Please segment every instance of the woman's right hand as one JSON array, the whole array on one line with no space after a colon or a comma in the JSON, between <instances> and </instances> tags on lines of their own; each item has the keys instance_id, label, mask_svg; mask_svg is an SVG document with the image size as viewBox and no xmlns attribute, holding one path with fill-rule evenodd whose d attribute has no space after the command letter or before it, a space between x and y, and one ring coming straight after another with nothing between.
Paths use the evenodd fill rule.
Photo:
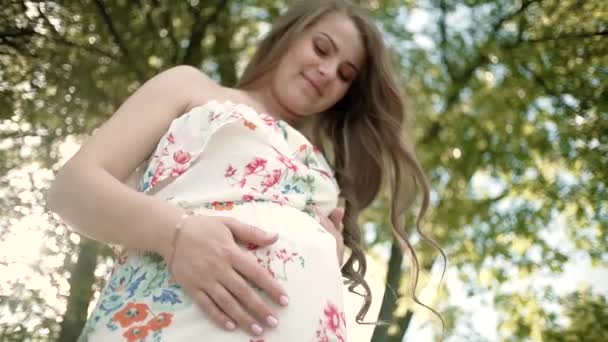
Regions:
<instances>
[{"instance_id":1,"label":"woman's right hand","mask_svg":"<svg viewBox=\"0 0 608 342\"><path fill-rule=\"evenodd\" d=\"M254 257L239 247L237 243L264 246L272 244L277 241L278 235L267 233L260 229L229 217L193 215L187 218L176 242L171 268L174 278L209 317L225 329L233 330L238 326L256 337L263 333L263 326L277 327L278 322L270 307L253 288L251 283L265 291L272 299L284 306L288 304L288 298L282 287L278 283L263 267L259 265ZM171 263L169 255L172 249L170 245L164 259Z\"/></svg>"}]
</instances>

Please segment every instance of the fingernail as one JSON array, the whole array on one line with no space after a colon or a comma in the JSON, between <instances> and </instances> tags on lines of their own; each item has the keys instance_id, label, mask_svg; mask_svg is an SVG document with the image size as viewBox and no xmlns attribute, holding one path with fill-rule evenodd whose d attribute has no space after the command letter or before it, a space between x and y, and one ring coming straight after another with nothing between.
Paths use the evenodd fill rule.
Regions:
<instances>
[{"instance_id":1,"label":"fingernail","mask_svg":"<svg viewBox=\"0 0 608 342\"><path fill-rule=\"evenodd\" d=\"M255 323L251 325L251 329L254 334L258 335L262 334L263 330L262 327Z\"/></svg>"},{"instance_id":2,"label":"fingernail","mask_svg":"<svg viewBox=\"0 0 608 342\"><path fill-rule=\"evenodd\" d=\"M274 316L270 315L268 316L267 316L266 320L269 326L273 327L273 328L277 326L278 325L278 321Z\"/></svg>"},{"instance_id":3,"label":"fingernail","mask_svg":"<svg viewBox=\"0 0 608 342\"><path fill-rule=\"evenodd\" d=\"M257 227L255 228L258 229L261 233L262 234L267 237L272 237L277 233L267 231L261 228Z\"/></svg>"},{"instance_id":4,"label":"fingernail","mask_svg":"<svg viewBox=\"0 0 608 342\"><path fill-rule=\"evenodd\" d=\"M280 301L281 305L286 306L289 304L289 300L287 296L283 295L280 297Z\"/></svg>"},{"instance_id":5,"label":"fingernail","mask_svg":"<svg viewBox=\"0 0 608 342\"><path fill-rule=\"evenodd\" d=\"M236 327L236 326L233 322L229 321L225 323L225 325L226 329L231 331L235 329Z\"/></svg>"}]
</instances>

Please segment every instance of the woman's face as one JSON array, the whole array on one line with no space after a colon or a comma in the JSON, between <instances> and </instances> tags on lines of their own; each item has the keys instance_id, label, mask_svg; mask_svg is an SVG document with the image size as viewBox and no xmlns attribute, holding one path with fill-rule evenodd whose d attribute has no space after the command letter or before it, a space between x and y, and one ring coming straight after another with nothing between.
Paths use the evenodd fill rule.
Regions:
<instances>
[{"instance_id":1,"label":"woman's face","mask_svg":"<svg viewBox=\"0 0 608 342\"><path fill-rule=\"evenodd\" d=\"M344 96L364 64L365 56L364 44L357 28L350 18L342 14L333 13L324 16L315 23L301 33L281 59L273 74L271 87L275 98L284 110L285 119L289 121L297 121L308 116L322 112L330 108Z\"/></svg>"}]
</instances>

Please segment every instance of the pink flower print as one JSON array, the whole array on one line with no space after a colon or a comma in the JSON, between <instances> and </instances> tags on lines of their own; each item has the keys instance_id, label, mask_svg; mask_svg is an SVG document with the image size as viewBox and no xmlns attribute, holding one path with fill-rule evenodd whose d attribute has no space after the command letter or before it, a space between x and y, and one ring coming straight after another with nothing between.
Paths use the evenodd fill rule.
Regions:
<instances>
[{"instance_id":1,"label":"pink flower print","mask_svg":"<svg viewBox=\"0 0 608 342\"><path fill-rule=\"evenodd\" d=\"M321 174L327 178L331 178L331 176L327 171L323 170L318 170Z\"/></svg>"},{"instance_id":2,"label":"pink flower print","mask_svg":"<svg viewBox=\"0 0 608 342\"><path fill-rule=\"evenodd\" d=\"M289 202L289 198L285 196L279 196L278 194L274 194L273 196L272 194L272 199L277 203L282 205L284 204L288 204Z\"/></svg>"},{"instance_id":3,"label":"pink flower print","mask_svg":"<svg viewBox=\"0 0 608 342\"><path fill-rule=\"evenodd\" d=\"M231 165L230 164L225 173L225 177L227 178L231 177L236 173L237 169L235 168Z\"/></svg>"},{"instance_id":4,"label":"pink flower print","mask_svg":"<svg viewBox=\"0 0 608 342\"><path fill-rule=\"evenodd\" d=\"M151 186L155 186L158 182L162 176L164 172L164 164L162 161L158 161L157 165L156 165L152 179L151 178L150 184Z\"/></svg>"},{"instance_id":5,"label":"pink flower print","mask_svg":"<svg viewBox=\"0 0 608 342\"><path fill-rule=\"evenodd\" d=\"M263 120L267 126L273 127L276 125L276 121L275 120L272 116L266 114L262 114L264 115L261 115Z\"/></svg>"},{"instance_id":6,"label":"pink flower print","mask_svg":"<svg viewBox=\"0 0 608 342\"><path fill-rule=\"evenodd\" d=\"M243 201L250 202L254 200L254 197L251 195L243 195L242 198Z\"/></svg>"},{"instance_id":7,"label":"pink flower print","mask_svg":"<svg viewBox=\"0 0 608 342\"><path fill-rule=\"evenodd\" d=\"M328 303L323 311L323 318L319 318L319 327L316 331L316 342L324 342L333 341L345 342L346 340L345 336L343 336L344 329L346 325L343 311L339 312L336 306L331 303Z\"/></svg>"},{"instance_id":8,"label":"pink flower print","mask_svg":"<svg viewBox=\"0 0 608 342\"><path fill-rule=\"evenodd\" d=\"M302 144L299 149L300 152L302 152L306 150L307 149L307 145L306 144Z\"/></svg>"},{"instance_id":9,"label":"pink flower print","mask_svg":"<svg viewBox=\"0 0 608 342\"><path fill-rule=\"evenodd\" d=\"M295 172L297 171L297 166L293 163L291 159L279 153L278 157L277 157L279 161L280 161L289 169Z\"/></svg>"},{"instance_id":10,"label":"pink flower print","mask_svg":"<svg viewBox=\"0 0 608 342\"><path fill-rule=\"evenodd\" d=\"M173 167L170 176L173 177L177 177L184 173L187 169L188 168L184 165L177 165Z\"/></svg>"},{"instance_id":11,"label":"pink flower print","mask_svg":"<svg viewBox=\"0 0 608 342\"><path fill-rule=\"evenodd\" d=\"M276 252L275 251L275 256L280 260L282 260L284 264L288 262L293 260L294 257L298 256L298 254L297 252L293 252L289 253L285 248L283 248Z\"/></svg>"},{"instance_id":12,"label":"pink flower print","mask_svg":"<svg viewBox=\"0 0 608 342\"><path fill-rule=\"evenodd\" d=\"M237 183L242 189L245 185L247 180L246 178L242 178L241 181L240 181Z\"/></svg>"},{"instance_id":13,"label":"pink flower print","mask_svg":"<svg viewBox=\"0 0 608 342\"><path fill-rule=\"evenodd\" d=\"M313 152L317 153L321 153L321 150L315 145L313 145Z\"/></svg>"},{"instance_id":14,"label":"pink flower print","mask_svg":"<svg viewBox=\"0 0 608 342\"><path fill-rule=\"evenodd\" d=\"M277 184L282 174L280 169L274 169L272 173L265 176L261 184L261 185L265 187L265 189L261 192L266 192L267 189Z\"/></svg>"},{"instance_id":15,"label":"pink flower print","mask_svg":"<svg viewBox=\"0 0 608 342\"><path fill-rule=\"evenodd\" d=\"M168 146L165 146L161 151L161 156L165 156L169 155Z\"/></svg>"},{"instance_id":16,"label":"pink flower print","mask_svg":"<svg viewBox=\"0 0 608 342\"><path fill-rule=\"evenodd\" d=\"M167 139L170 144L174 144L175 143L175 139L173 135L173 133L169 133L169 136L168 134Z\"/></svg>"},{"instance_id":17,"label":"pink flower print","mask_svg":"<svg viewBox=\"0 0 608 342\"><path fill-rule=\"evenodd\" d=\"M182 150L178 150L173 154L173 158L176 163L180 164L184 164L190 161L191 157L191 156L189 153Z\"/></svg>"},{"instance_id":18,"label":"pink flower print","mask_svg":"<svg viewBox=\"0 0 608 342\"><path fill-rule=\"evenodd\" d=\"M215 120L219 117L221 113L219 113L211 112L209 115L209 122L211 122Z\"/></svg>"},{"instance_id":19,"label":"pink flower print","mask_svg":"<svg viewBox=\"0 0 608 342\"><path fill-rule=\"evenodd\" d=\"M326 320L326 325L334 334L337 333L340 326L341 317L337 309L333 304L329 303L328 303L327 307L324 309L324 313Z\"/></svg>"},{"instance_id":20,"label":"pink flower print","mask_svg":"<svg viewBox=\"0 0 608 342\"><path fill-rule=\"evenodd\" d=\"M268 161L262 158L256 157L251 162L246 165L245 176L252 174L254 174L264 169L267 162Z\"/></svg>"}]
</instances>

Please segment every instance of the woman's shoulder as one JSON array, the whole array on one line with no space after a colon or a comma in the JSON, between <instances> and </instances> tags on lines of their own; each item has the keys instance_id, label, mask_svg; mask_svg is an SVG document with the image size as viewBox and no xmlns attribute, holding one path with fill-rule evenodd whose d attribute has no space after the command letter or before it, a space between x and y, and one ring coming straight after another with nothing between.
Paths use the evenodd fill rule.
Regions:
<instances>
[{"instance_id":1,"label":"woman's shoulder","mask_svg":"<svg viewBox=\"0 0 608 342\"><path fill-rule=\"evenodd\" d=\"M180 91L188 93L190 100L184 112L187 113L196 107L200 107L206 104L214 102L219 103L226 103L243 104L255 108L244 91L240 89L223 86L202 71L194 67L187 65L179 65L164 71L177 80L183 80L183 82L178 82L180 85L178 89L166 89L169 91Z\"/></svg>"},{"instance_id":2,"label":"woman's shoulder","mask_svg":"<svg viewBox=\"0 0 608 342\"><path fill-rule=\"evenodd\" d=\"M169 91L185 93L189 95L190 100L185 112L187 112L193 108L217 98L224 96L225 88L220 85L213 79L206 74L201 70L189 65L178 65L167 69L164 73L169 77L179 80L177 89L166 89Z\"/></svg>"}]
</instances>

